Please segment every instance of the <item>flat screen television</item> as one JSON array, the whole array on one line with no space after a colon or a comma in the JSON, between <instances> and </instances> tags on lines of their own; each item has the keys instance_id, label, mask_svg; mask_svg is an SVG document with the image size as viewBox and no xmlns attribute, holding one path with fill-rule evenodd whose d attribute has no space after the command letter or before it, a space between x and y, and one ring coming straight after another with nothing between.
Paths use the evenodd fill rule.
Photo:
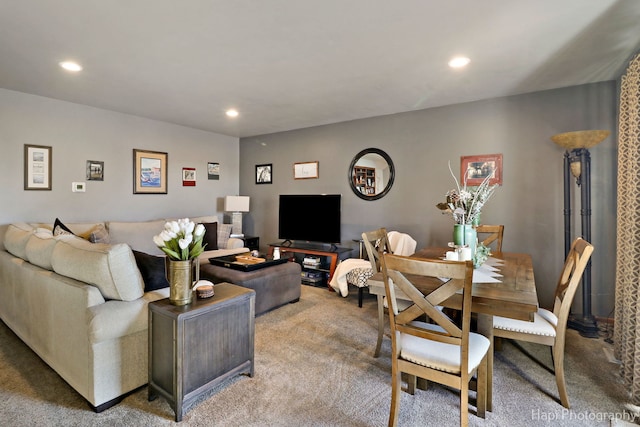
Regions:
<instances>
[{"instance_id":1,"label":"flat screen television","mask_svg":"<svg viewBox=\"0 0 640 427\"><path fill-rule=\"evenodd\" d=\"M341 242L341 194L310 194L308 195L280 195L279 202L279 219L278 238L283 240L313 242L336 244Z\"/></svg>"}]
</instances>

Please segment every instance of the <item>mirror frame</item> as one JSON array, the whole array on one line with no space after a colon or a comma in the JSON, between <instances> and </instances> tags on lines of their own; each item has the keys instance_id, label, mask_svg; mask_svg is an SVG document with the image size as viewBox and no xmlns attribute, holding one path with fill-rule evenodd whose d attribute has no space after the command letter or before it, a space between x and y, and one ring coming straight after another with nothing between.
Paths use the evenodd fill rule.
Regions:
<instances>
[{"instance_id":1,"label":"mirror frame","mask_svg":"<svg viewBox=\"0 0 640 427\"><path fill-rule=\"evenodd\" d=\"M348 171L348 176L349 184L353 192L361 199L369 201L377 200L385 196L390 190L394 182L395 176L395 168L393 162L388 154L381 149L373 148L368 148L357 153L350 164ZM361 158L368 154L378 154L386 161L389 166L390 174L389 180L382 192L369 196L362 193L358 190L353 181L353 173L355 165Z\"/></svg>"}]
</instances>

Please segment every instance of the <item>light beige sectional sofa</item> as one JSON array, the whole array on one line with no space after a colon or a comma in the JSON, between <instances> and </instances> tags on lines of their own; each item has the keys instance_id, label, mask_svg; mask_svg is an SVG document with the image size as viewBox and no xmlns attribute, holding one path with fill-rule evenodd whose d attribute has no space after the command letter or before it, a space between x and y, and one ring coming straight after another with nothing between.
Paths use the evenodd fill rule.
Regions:
<instances>
[{"instance_id":1,"label":"light beige sectional sofa","mask_svg":"<svg viewBox=\"0 0 640 427\"><path fill-rule=\"evenodd\" d=\"M2 227L0 243L0 319L72 387L86 399L95 411L101 411L120 401L122 396L148 383L147 324L148 320L147 303L169 296L168 287L144 293L144 283L132 250L158 255L162 254L152 241L153 236L161 232L166 219L155 221L66 224L76 235L52 236L52 224L13 224ZM203 252L200 260L248 251L240 239L229 239L230 225L218 224L218 245L224 249ZM95 229L107 230L110 243L92 243L79 236L87 237ZM191 218L196 222L210 223L217 222L217 216Z\"/></svg>"}]
</instances>

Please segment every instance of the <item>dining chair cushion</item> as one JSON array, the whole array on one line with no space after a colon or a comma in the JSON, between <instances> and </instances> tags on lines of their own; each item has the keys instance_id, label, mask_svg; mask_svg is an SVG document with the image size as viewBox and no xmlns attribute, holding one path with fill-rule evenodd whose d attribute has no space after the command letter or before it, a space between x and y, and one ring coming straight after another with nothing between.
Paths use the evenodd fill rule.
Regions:
<instances>
[{"instance_id":1,"label":"dining chair cushion","mask_svg":"<svg viewBox=\"0 0 640 427\"><path fill-rule=\"evenodd\" d=\"M367 280L375 273L372 268L354 268L348 272L346 277L347 283L354 285L358 287L363 287L368 286Z\"/></svg>"},{"instance_id":2,"label":"dining chair cushion","mask_svg":"<svg viewBox=\"0 0 640 427\"><path fill-rule=\"evenodd\" d=\"M554 337L556 336L556 329L558 321L557 317L551 312L545 309L539 308L537 313L534 313L534 321L532 322L518 320L496 316L494 316L494 328L504 330L536 335Z\"/></svg>"},{"instance_id":3,"label":"dining chair cushion","mask_svg":"<svg viewBox=\"0 0 640 427\"><path fill-rule=\"evenodd\" d=\"M406 334L401 332L400 337L401 349L400 358L437 370L455 374L460 372L460 346L456 345L443 343ZM480 334L469 333L469 359L468 368L470 373L479 365L489 348L490 343L488 339ZM417 321L410 323L421 328L439 332L446 332L440 326Z\"/></svg>"}]
</instances>

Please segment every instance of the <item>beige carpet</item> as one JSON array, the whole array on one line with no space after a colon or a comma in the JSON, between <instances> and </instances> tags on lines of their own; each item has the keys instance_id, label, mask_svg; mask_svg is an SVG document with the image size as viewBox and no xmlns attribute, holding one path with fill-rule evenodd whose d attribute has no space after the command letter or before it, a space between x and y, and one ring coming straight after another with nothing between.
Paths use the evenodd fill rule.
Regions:
<instances>
[{"instance_id":1,"label":"beige carpet","mask_svg":"<svg viewBox=\"0 0 640 427\"><path fill-rule=\"evenodd\" d=\"M381 356L376 360L372 356L376 339L376 302L372 296L365 297L364 308L357 308L357 291L344 298L324 289L303 286L301 300L256 318L255 377L237 376L217 388L187 410L180 424L186 426L385 426L387 422L390 400L390 340L385 338ZM558 403L554 376L543 366L552 366L548 348L523 343L520 347L507 342L496 356L494 379L494 408L483 421L470 413L470 426L624 425L623 421L612 424L611 417L634 423L632 409L625 406L625 394L618 376L618 366L608 361L603 348L609 346L601 339L587 339L570 330L567 340L566 368L572 411L567 411ZM100 414L90 411L85 401L20 341L4 324L0 322L0 411L3 426L154 426L173 425L174 413L163 398L148 403L146 386L135 392L118 405ZM459 398L455 391L433 385L426 391L418 390L415 396L402 393L400 425L456 426L459 422ZM531 359L528 352L541 362L542 366Z\"/></svg>"}]
</instances>

